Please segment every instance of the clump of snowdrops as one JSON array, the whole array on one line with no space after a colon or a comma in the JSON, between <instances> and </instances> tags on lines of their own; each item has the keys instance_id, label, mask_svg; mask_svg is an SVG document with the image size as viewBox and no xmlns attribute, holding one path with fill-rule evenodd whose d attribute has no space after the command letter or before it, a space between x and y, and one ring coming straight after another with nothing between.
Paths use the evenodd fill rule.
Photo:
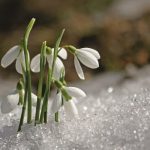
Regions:
<instances>
[{"instance_id":1,"label":"clump of snowdrops","mask_svg":"<svg viewBox=\"0 0 150 150\"><path fill-rule=\"evenodd\" d=\"M45 40L42 44L40 53L38 54L30 61L30 56L28 48L28 44L29 36L35 22L35 18L32 18L27 27L24 35L22 39L18 45L14 46L10 49L8 51L3 57L1 61L1 66L5 68L15 61L16 61L16 70L21 76L16 86L16 89L6 96L6 98L2 101L1 108L2 113L9 113L19 105L20 105L22 109L18 131L20 131L25 119L24 118L27 113L27 123L30 124L34 121L34 125L45 123L47 123L48 115L48 109L50 109L50 114L55 116L55 121L59 123L59 111L62 106L68 115L78 117L78 110L76 107L74 100L86 96L85 92L80 89L76 87L68 87L65 78L65 67L63 64L62 59L67 59L68 52L74 56L74 63L77 74L81 80L85 79L83 71L80 63L90 68L98 68L99 66L98 59L100 59L100 55L96 50L89 48L81 48L79 49L71 45L60 46L61 41L65 30L63 29L58 37L53 48L49 46ZM39 72L38 90L36 94L32 94L31 75L31 71L35 72ZM51 91L51 86L54 85L57 90L56 95L51 102L50 108L48 108L49 98ZM36 107L35 115L32 114L32 107ZM45 83L46 87L43 87Z\"/></svg>"}]
</instances>

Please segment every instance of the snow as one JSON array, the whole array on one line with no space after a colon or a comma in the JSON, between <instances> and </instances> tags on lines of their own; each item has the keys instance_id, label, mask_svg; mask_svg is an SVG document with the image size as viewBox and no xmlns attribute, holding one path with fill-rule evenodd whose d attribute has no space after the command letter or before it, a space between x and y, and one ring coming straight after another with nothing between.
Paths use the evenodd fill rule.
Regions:
<instances>
[{"instance_id":1,"label":"snow","mask_svg":"<svg viewBox=\"0 0 150 150\"><path fill-rule=\"evenodd\" d=\"M53 150L98 150L102 149L109 150L142 150L140 149L148 150L150 146L150 77L150 66L146 66L146 67L135 72L134 76L130 76L126 73L106 73L102 75L95 77L93 80L80 83L76 83L76 85L86 91L88 97L78 100L77 105L79 112L80 118L78 119L73 118L70 120L66 115L62 108L61 113L61 118L59 123L54 123L54 116L49 116L49 120L48 124L39 125L35 127L33 125L29 125L25 124L23 127L22 132L16 133L17 129L20 115L19 116L20 108L18 108L10 113L4 115L0 114L0 149L3 150Z\"/></svg>"}]
</instances>

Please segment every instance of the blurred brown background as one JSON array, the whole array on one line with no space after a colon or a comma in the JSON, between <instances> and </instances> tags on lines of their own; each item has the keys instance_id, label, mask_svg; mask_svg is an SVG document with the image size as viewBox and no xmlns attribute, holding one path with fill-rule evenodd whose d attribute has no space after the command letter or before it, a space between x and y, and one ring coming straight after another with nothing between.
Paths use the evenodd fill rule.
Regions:
<instances>
[{"instance_id":1,"label":"blurred brown background","mask_svg":"<svg viewBox=\"0 0 150 150\"><path fill-rule=\"evenodd\" d=\"M46 40L50 46L54 45L55 40L57 33L63 28L67 28L63 39L62 44L71 44L77 47L90 47L98 50L101 55L100 68L96 70L91 70L87 68L83 68L86 74L86 78L90 78L94 75L104 71L109 71L111 70L116 71L125 69L129 64L133 64L137 67L141 67L150 62L150 0L79 0L81 1L67 0L63 1L59 0L52 1L48 0L0 0L0 59L4 55L6 51L14 45L18 44L30 19L34 16L37 20L31 34L30 39L29 46L31 54L31 58L40 51L41 43ZM67 80L70 81L79 80L74 70L72 57L69 55L69 63L65 62L67 73ZM1 66L1 76L6 78L12 75L17 75L14 68L14 64L7 68L9 69L3 69ZM33 76L37 78L37 75L33 74Z\"/></svg>"}]
</instances>

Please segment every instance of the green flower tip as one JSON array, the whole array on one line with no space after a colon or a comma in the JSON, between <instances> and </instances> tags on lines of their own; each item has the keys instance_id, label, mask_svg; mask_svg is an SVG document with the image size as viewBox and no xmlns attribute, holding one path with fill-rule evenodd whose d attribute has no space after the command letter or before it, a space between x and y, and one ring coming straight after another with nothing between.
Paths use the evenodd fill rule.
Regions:
<instances>
[{"instance_id":1,"label":"green flower tip","mask_svg":"<svg viewBox=\"0 0 150 150\"><path fill-rule=\"evenodd\" d=\"M71 45L67 45L63 47L66 48L70 53L75 54L76 50L77 49L73 46Z\"/></svg>"},{"instance_id":2,"label":"green flower tip","mask_svg":"<svg viewBox=\"0 0 150 150\"><path fill-rule=\"evenodd\" d=\"M66 101L68 101L72 99L72 98L63 87L61 90L62 94L64 97Z\"/></svg>"},{"instance_id":3,"label":"green flower tip","mask_svg":"<svg viewBox=\"0 0 150 150\"><path fill-rule=\"evenodd\" d=\"M61 81L57 80L55 80L55 84L58 89L61 90L62 95L64 96L66 101L68 101L72 99L72 98L65 89L63 83Z\"/></svg>"},{"instance_id":4,"label":"green flower tip","mask_svg":"<svg viewBox=\"0 0 150 150\"><path fill-rule=\"evenodd\" d=\"M23 83L22 79L20 79L17 84L17 87L16 87L18 91L22 90L23 88Z\"/></svg>"},{"instance_id":5,"label":"green flower tip","mask_svg":"<svg viewBox=\"0 0 150 150\"><path fill-rule=\"evenodd\" d=\"M52 49L51 48L47 46L46 49L46 54L49 55L52 53Z\"/></svg>"}]
</instances>

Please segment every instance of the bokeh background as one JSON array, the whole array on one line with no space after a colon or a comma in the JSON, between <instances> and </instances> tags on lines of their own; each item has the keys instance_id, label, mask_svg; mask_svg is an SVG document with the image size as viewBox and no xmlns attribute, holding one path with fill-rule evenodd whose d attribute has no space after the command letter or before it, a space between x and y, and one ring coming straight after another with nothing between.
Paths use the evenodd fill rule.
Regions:
<instances>
[{"instance_id":1,"label":"bokeh background","mask_svg":"<svg viewBox=\"0 0 150 150\"><path fill-rule=\"evenodd\" d=\"M37 18L36 23L32 31L30 38L29 47L31 54L31 58L40 51L41 43L46 40L49 45L53 47L57 33L60 32L62 28L66 28L66 32L62 41L62 45L67 44L71 44L77 47L90 47L98 50L101 56L100 64L100 68L93 70L84 67L84 71L87 79L94 77L94 75L107 71L120 71L125 70L131 64L138 68L150 63L150 0L77 0L79 1L71 0L67 0L63 1L59 0L52 1L48 0L0 0L0 59L6 52L6 51L14 45L18 44L24 33L26 26L32 17ZM78 79L74 68L72 56L69 56L69 63L64 61L66 68L67 75L66 79L69 81L77 81ZM14 69L14 65L12 65L6 69L0 68L0 76L6 79L11 76L18 76ZM36 84L38 76L37 74L33 74L34 83Z\"/></svg>"}]
</instances>

